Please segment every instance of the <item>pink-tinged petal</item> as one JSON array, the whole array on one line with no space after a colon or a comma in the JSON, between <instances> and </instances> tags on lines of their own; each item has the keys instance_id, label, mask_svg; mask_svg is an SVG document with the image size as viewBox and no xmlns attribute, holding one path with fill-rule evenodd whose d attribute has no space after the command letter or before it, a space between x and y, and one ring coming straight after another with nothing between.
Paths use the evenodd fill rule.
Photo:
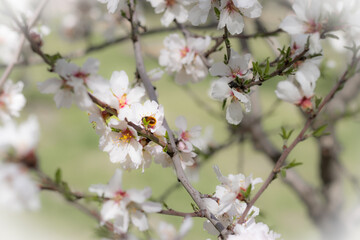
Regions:
<instances>
[{"instance_id":1,"label":"pink-tinged petal","mask_svg":"<svg viewBox=\"0 0 360 240\"><path fill-rule=\"evenodd\" d=\"M56 61L55 66L55 72L59 74L59 75L63 77L67 77L72 75L78 71L79 69L79 67L72 63L67 62L65 59L60 59Z\"/></svg>"},{"instance_id":2,"label":"pink-tinged petal","mask_svg":"<svg viewBox=\"0 0 360 240\"><path fill-rule=\"evenodd\" d=\"M45 81L46 82L41 82L37 84L37 86L40 92L46 94L52 93L56 93L61 87L63 83L64 82L60 79L56 78L51 78Z\"/></svg>"},{"instance_id":3,"label":"pink-tinged petal","mask_svg":"<svg viewBox=\"0 0 360 240\"><path fill-rule=\"evenodd\" d=\"M246 113L251 111L251 102L249 97L245 94L239 92L233 89L232 90L232 91L234 95L240 102L244 104L245 108Z\"/></svg>"},{"instance_id":4,"label":"pink-tinged petal","mask_svg":"<svg viewBox=\"0 0 360 240\"><path fill-rule=\"evenodd\" d=\"M151 202L150 201L143 203L141 206L141 207L145 212L150 213L160 212L162 209L162 204L154 202Z\"/></svg>"},{"instance_id":5,"label":"pink-tinged petal","mask_svg":"<svg viewBox=\"0 0 360 240\"><path fill-rule=\"evenodd\" d=\"M119 234L127 233L129 225L129 222L130 220L128 211L125 208L124 211L120 214L116 216L114 223L114 231Z\"/></svg>"},{"instance_id":6,"label":"pink-tinged petal","mask_svg":"<svg viewBox=\"0 0 360 240\"><path fill-rule=\"evenodd\" d=\"M91 58L89 58L83 65L81 70L86 73L93 74L97 73L99 68L100 63L97 59Z\"/></svg>"},{"instance_id":7,"label":"pink-tinged petal","mask_svg":"<svg viewBox=\"0 0 360 240\"><path fill-rule=\"evenodd\" d=\"M302 98L302 96L299 91L297 87L290 81L286 80L287 81L282 81L278 83L277 88L275 91L277 97L283 100L291 103L296 104L300 102Z\"/></svg>"},{"instance_id":8,"label":"pink-tinged petal","mask_svg":"<svg viewBox=\"0 0 360 240\"><path fill-rule=\"evenodd\" d=\"M227 65L222 62L218 62L214 64L213 64L209 71L212 76L230 76L231 74L231 70Z\"/></svg>"},{"instance_id":9,"label":"pink-tinged petal","mask_svg":"<svg viewBox=\"0 0 360 240\"><path fill-rule=\"evenodd\" d=\"M232 91L230 87L228 85L228 79L224 79L215 81L211 84L210 95L213 98L221 101L231 96Z\"/></svg>"},{"instance_id":10,"label":"pink-tinged petal","mask_svg":"<svg viewBox=\"0 0 360 240\"><path fill-rule=\"evenodd\" d=\"M136 211L131 213L131 220L134 225L141 231L144 231L148 229L148 224L147 219L145 214L137 210Z\"/></svg>"},{"instance_id":11,"label":"pink-tinged petal","mask_svg":"<svg viewBox=\"0 0 360 240\"><path fill-rule=\"evenodd\" d=\"M231 57L228 64L231 69L236 71L240 70L240 74L245 75L247 72L249 63L251 58L251 54L239 55L235 50L231 49Z\"/></svg>"},{"instance_id":12,"label":"pink-tinged petal","mask_svg":"<svg viewBox=\"0 0 360 240\"><path fill-rule=\"evenodd\" d=\"M109 200L110 201L106 201L103 205L100 214L101 212L102 221L105 222L114 219L119 213L123 212L123 211L115 201Z\"/></svg>"},{"instance_id":13,"label":"pink-tinged petal","mask_svg":"<svg viewBox=\"0 0 360 240\"><path fill-rule=\"evenodd\" d=\"M146 202L144 201L150 197L152 193L151 188L148 187L142 190L132 189L131 189L127 191L129 198L132 201L140 204Z\"/></svg>"},{"instance_id":14,"label":"pink-tinged petal","mask_svg":"<svg viewBox=\"0 0 360 240\"><path fill-rule=\"evenodd\" d=\"M241 121L243 117L242 108L240 102L236 101L232 101L227 108L226 113L226 118L228 122L229 123L235 125L239 124Z\"/></svg>"},{"instance_id":15,"label":"pink-tinged petal","mask_svg":"<svg viewBox=\"0 0 360 240\"><path fill-rule=\"evenodd\" d=\"M145 89L142 87L134 87L134 88L130 90L127 96L127 100L129 105L133 104L134 103L140 102L140 101L145 94Z\"/></svg>"},{"instance_id":16,"label":"pink-tinged petal","mask_svg":"<svg viewBox=\"0 0 360 240\"><path fill-rule=\"evenodd\" d=\"M299 20L306 22L309 20L306 15L307 15L306 11L309 10L309 1L307 0L299 0L295 2L292 7L296 15Z\"/></svg>"},{"instance_id":17,"label":"pink-tinged petal","mask_svg":"<svg viewBox=\"0 0 360 240\"><path fill-rule=\"evenodd\" d=\"M238 8L249 8L253 6L257 1L258 0L233 0L234 5Z\"/></svg>"},{"instance_id":18,"label":"pink-tinged petal","mask_svg":"<svg viewBox=\"0 0 360 240\"><path fill-rule=\"evenodd\" d=\"M300 34L305 32L306 30L304 24L295 16L292 15L288 16L283 20L279 26L281 29L289 33L290 34Z\"/></svg>"},{"instance_id":19,"label":"pink-tinged petal","mask_svg":"<svg viewBox=\"0 0 360 240\"><path fill-rule=\"evenodd\" d=\"M257 18L261 16L262 12L262 7L260 3L256 2L252 7L245 9L241 9L242 14L247 17L252 18Z\"/></svg>"},{"instance_id":20,"label":"pink-tinged petal","mask_svg":"<svg viewBox=\"0 0 360 240\"><path fill-rule=\"evenodd\" d=\"M116 169L115 173L114 174L110 180L108 184L108 188L109 192L115 193L120 190L122 190L122 171L120 169Z\"/></svg>"},{"instance_id":21,"label":"pink-tinged petal","mask_svg":"<svg viewBox=\"0 0 360 240\"><path fill-rule=\"evenodd\" d=\"M172 13L174 14L176 19L179 23L183 23L187 21L188 17L188 13L186 9L183 5L179 4L175 4L174 6L170 8Z\"/></svg>"},{"instance_id":22,"label":"pink-tinged petal","mask_svg":"<svg viewBox=\"0 0 360 240\"><path fill-rule=\"evenodd\" d=\"M161 21L161 24L166 27L168 27L170 24L175 18L174 14L167 8L164 13L160 21Z\"/></svg>"},{"instance_id":23,"label":"pink-tinged petal","mask_svg":"<svg viewBox=\"0 0 360 240\"><path fill-rule=\"evenodd\" d=\"M309 75L308 76L306 75L302 72L297 72L296 75L296 79L299 83L304 95L308 98L312 97L314 94L314 90L316 85L314 79L313 81L313 76Z\"/></svg>"},{"instance_id":24,"label":"pink-tinged petal","mask_svg":"<svg viewBox=\"0 0 360 240\"><path fill-rule=\"evenodd\" d=\"M187 121L185 117L181 116L180 116L176 118L175 122L175 126L183 132L187 130Z\"/></svg>"},{"instance_id":25,"label":"pink-tinged petal","mask_svg":"<svg viewBox=\"0 0 360 240\"><path fill-rule=\"evenodd\" d=\"M63 107L68 108L70 108L73 100L73 96L72 92L68 90L62 90L64 89L57 91L54 96L54 100L56 104L57 108Z\"/></svg>"},{"instance_id":26,"label":"pink-tinged petal","mask_svg":"<svg viewBox=\"0 0 360 240\"><path fill-rule=\"evenodd\" d=\"M126 72L122 71L118 72L119 71L114 71L111 77L110 82L110 86L112 91L116 96L120 98L122 97L125 92L126 94L128 90L129 80L127 75Z\"/></svg>"}]
</instances>

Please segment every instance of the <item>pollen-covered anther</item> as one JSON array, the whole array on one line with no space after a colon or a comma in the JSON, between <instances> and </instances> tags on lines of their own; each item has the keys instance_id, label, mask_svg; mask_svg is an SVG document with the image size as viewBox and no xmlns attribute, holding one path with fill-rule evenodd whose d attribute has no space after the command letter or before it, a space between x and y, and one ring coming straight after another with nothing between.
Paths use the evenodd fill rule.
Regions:
<instances>
[{"instance_id":1,"label":"pollen-covered anther","mask_svg":"<svg viewBox=\"0 0 360 240\"><path fill-rule=\"evenodd\" d=\"M181 57L184 58L190 51L190 50L186 45L186 47L180 50Z\"/></svg>"},{"instance_id":2,"label":"pollen-covered anther","mask_svg":"<svg viewBox=\"0 0 360 240\"><path fill-rule=\"evenodd\" d=\"M119 103L119 107L120 109L125 107L127 104L127 95L126 93L124 94L119 98L117 98Z\"/></svg>"},{"instance_id":3,"label":"pollen-covered anther","mask_svg":"<svg viewBox=\"0 0 360 240\"><path fill-rule=\"evenodd\" d=\"M125 197L126 197L127 194L126 191L124 191L120 190L115 193L114 201L118 203L119 202Z\"/></svg>"},{"instance_id":4,"label":"pollen-covered anther","mask_svg":"<svg viewBox=\"0 0 360 240\"><path fill-rule=\"evenodd\" d=\"M134 139L134 137L131 131L127 128L127 129L120 132L120 137L119 135L118 139L125 143L129 143L130 142L133 137Z\"/></svg>"}]
</instances>

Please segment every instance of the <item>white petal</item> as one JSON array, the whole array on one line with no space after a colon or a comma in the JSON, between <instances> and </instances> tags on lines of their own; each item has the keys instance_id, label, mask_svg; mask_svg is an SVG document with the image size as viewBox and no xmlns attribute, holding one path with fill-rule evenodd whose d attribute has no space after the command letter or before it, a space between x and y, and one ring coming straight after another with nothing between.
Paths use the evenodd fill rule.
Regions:
<instances>
[{"instance_id":1,"label":"white petal","mask_svg":"<svg viewBox=\"0 0 360 240\"><path fill-rule=\"evenodd\" d=\"M179 129L184 132L185 131L187 130L187 121L185 117L181 116L180 116L176 118L175 122L175 126Z\"/></svg>"},{"instance_id":2,"label":"white petal","mask_svg":"<svg viewBox=\"0 0 360 240\"><path fill-rule=\"evenodd\" d=\"M232 92L230 87L228 85L228 80L226 79L222 79L224 80L219 80L215 81L211 84L210 95L213 99L220 100L220 101L230 97L231 93Z\"/></svg>"},{"instance_id":3,"label":"white petal","mask_svg":"<svg viewBox=\"0 0 360 240\"><path fill-rule=\"evenodd\" d=\"M297 87L291 82L287 80L285 81L280 81L277 86L277 88L275 91L277 97L285 101L295 104L299 102L302 98L302 96L299 91Z\"/></svg>"},{"instance_id":4,"label":"white petal","mask_svg":"<svg viewBox=\"0 0 360 240\"><path fill-rule=\"evenodd\" d=\"M242 108L240 102L236 101L232 101L227 108L226 113L226 118L228 122L228 123L236 125L240 123L243 117Z\"/></svg>"},{"instance_id":5,"label":"white petal","mask_svg":"<svg viewBox=\"0 0 360 240\"><path fill-rule=\"evenodd\" d=\"M145 214L137 210L131 214L131 220L134 225L141 231L144 231L148 229L148 224L147 219Z\"/></svg>"},{"instance_id":6,"label":"white petal","mask_svg":"<svg viewBox=\"0 0 360 240\"><path fill-rule=\"evenodd\" d=\"M50 93L54 93L58 91L62 85L63 80L56 78L51 78L45 81L46 82L41 82L37 84L37 86L40 92L43 93L47 94Z\"/></svg>"},{"instance_id":7,"label":"white petal","mask_svg":"<svg viewBox=\"0 0 360 240\"><path fill-rule=\"evenodd\" d=\"M152 202L149 201L144 203L141 206L141 207L145 212L150 213L160 212L162 209L162 205L160 203Z\"/></svg>"},{"instance_id":8,"label":"white petal","mask_svg":"<svg viewBox=\"0 0 360 240\"><path fill-rule=\"evenodd\" d=\"M128 77L126 73L127 72L122 71L118 72L119 71L114 71L111 77L110 82L111 89L116 96L118 97L122 97L123 94L127 92L129 83Z\"/></svg>"}]
</instances>

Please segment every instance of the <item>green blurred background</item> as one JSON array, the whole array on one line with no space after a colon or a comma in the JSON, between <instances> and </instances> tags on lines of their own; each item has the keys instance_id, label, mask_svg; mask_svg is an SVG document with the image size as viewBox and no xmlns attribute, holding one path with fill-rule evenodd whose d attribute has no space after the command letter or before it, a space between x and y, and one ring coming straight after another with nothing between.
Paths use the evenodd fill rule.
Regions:
<instances>
[{"instance_id":1,"label":"green blurred background","mask_svg":"<svg viewBox=\"0 0 360 240\"><path fill-rule=\"evenodd\" d=\"M24 119L31 114L37 114L41 128L41 138L37 152L42 170L53 177L57 168L61 168L64 180L68 182L72 189L85 192L91 184L106 183L114 173L118 165L110 163L107 154L98 149L98 137L89 122L87 114L74 106L69 109L57 109L53 100L53 96L40 94L37 89L36 84L56 75L47 72L47 66L40 64L29 67L17 67L10 79L25 81L24 93L28 103L20 118ZM52 240L69 239L99 239L95 233L98 223L67 203L59 194L47 191L41 193L42 207L39 212L11 213L5 210L1 215L0 223L5 229L0 231L0 239L48 239ZM260 208L261 216L257 219L269 225L271 229L281 234L284 239L316 239L320 237L318 232L307 216L306 209L290 189L279 180L275 180L255 205ZM224 175L241 173L265 179L271 170L272 165L266 156L253 150L250 142L246 140L243 144L235 142L229 147L215 155L200 169L200 181L193 185L203 193L213 193L219 183L212 168L216 163ZM220 143L228 138L228 133L225 116L221 121L196 104L181 86L176 85L166 73L161 80L155 83L159 96L160 103L164 105L166 117L173 129L176 117L181 115L187 118L189 127L199 125L203 127L214 126L214 141ZM131 43L127 41L87 55L71 60L81 66L88 57L98 58L101 63L99 72L104 78L109 79L113 71L125 70L132 79L134 75L135 65ZM123 179L124 189L152 187L154 199L158 197L177 180L172 169L164 169L155 163L143 173L139 170L125 173ZM336 127L342 147L341 158L346 166L355 174L360 168L358 135L360 131L359 119L346 118ZM264 128L269 132L271 140L280 148L283 142L278 134L281 126L295 127L295 135L304 122L297 107L282 102L273 114L264 120ZM47 23L54 31L44 39L44 52L49 53L59 52L64 55L85 48L89 43L94 44L103 42L105 38L96 32L87 40L69 41L63 38L55 26L59 23L61 15ZM290 155L289 159L295 159L304 163L297 170L307 180L315 186L319 186L316 142L311 138L300 144ZM157 67L157 56L162 46L165 33L142 38L143 51L145 56L147 71ZM270 30L276 29L282 18L286 13L285 8L279 10L275 3L268 3L261 18ZM170 208L185 212L192 211L191 201L184 189L180 188L165 201ZM213 78L209 77L200 83L187 85L196 95L221 114L221 103L211 100L208 96L208 89ZM273 79L262 86L260 91L263 112L267 112L277 99L274 93L278 79ZM319 95L323 96L336 80L343 63L341 59L337 57L337 68L328 71L318 82ZM249 40L250 49L255 60L261 61L273 55L266 42L260 39ZM203 219L195 219L195 224L186 239L216 239L202 229ZM149 218L150 225L156 227L161 220L169 221L179 228L182 218L152 214ZM159 16L149 15L150 11L147 15L149 27L158 26ZM346 180L349 203L355 200L352 188ZM253 33L253 21L246 20L245 33ZM284 44L289 40L281 33L279 40ZM223 54L213 54L214 59L221 60ZM337 56L328 48L324 50L331 56ZM238 42L232 41L234 48L238 49ZM222 32L213 31L212 35L220 35ZM271 13L277 11L276 17Z\"/></svg>"}]
</instances>

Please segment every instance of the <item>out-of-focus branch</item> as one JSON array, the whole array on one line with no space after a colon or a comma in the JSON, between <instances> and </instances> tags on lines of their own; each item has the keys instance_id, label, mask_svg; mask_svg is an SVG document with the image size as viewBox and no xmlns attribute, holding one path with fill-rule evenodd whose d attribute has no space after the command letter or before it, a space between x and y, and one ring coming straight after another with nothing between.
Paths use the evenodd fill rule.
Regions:
<instances>
[{"instance_id":1,"label":"out-of-focus branch","mask_svg":"<svg viewBox=\"0 0 360 240\"><path fill-rule=\"evenodd\" d=\"M260 104L259 97L259 89L255 89L251 95L252 109L251 113L246 115L242 123L242 128L246 133L250 134L253 145L255 149L263 153L275 164L280 157L281 153L273 144L269 139L266 133L263 128L262 123ZM289 169L287 172L286 177L282 179L297 195L302 201L305 205L308 211L309 215L313 218L317 218L321 215L322 207L322 202L320 197L319 192L306 182L301 176L297 174L295 170Z\"/></svg>"},{"instance_id":2,"label":"out-of-focus branch","mask_svg":"<svg viewBox=\"0 0 360 240\"><path fill-rule=\"evenodd\" d=\"M359 59L354 55L351 63L348 67L339 80L333 87L324 99L319 105L316 112L309 115L306 122L304 126L293 142L284 150L279 158L276 163L275 166L259 190L252 199L251 199L243 213L243 214L239 220L240 223L243 223L249 211L254 204L257 200L267 188L274 179L275 177L280 171L286 159L290 153L295 147L299 142L303 141L306 137L305 133L311 126L314 120L322 110L330 101L346 82L352 75L351 71L358 65Z\"/></svg>"},{"instance_id":3,"label":"out-of-focus branch","mask_svg":"<svg viewBox=\"0 0 360 240\"><path fill-rule=\"evenodd\" d=\"M14 55L13 59L6 68L0 80L0 89L1 89L4 83L11 73L16 64L17 63L21 53L23 46L25 42L25 36L21 35L18 47ZM35 24L48 1L49 0L42 0L42 1L38 6L34 13L33 17L31 18L27 24L30 29L34 24ZM11 15L12 11L6 0L2 0L2 1L6 7L10 10Z\"/></svg>"}]
</instances>

